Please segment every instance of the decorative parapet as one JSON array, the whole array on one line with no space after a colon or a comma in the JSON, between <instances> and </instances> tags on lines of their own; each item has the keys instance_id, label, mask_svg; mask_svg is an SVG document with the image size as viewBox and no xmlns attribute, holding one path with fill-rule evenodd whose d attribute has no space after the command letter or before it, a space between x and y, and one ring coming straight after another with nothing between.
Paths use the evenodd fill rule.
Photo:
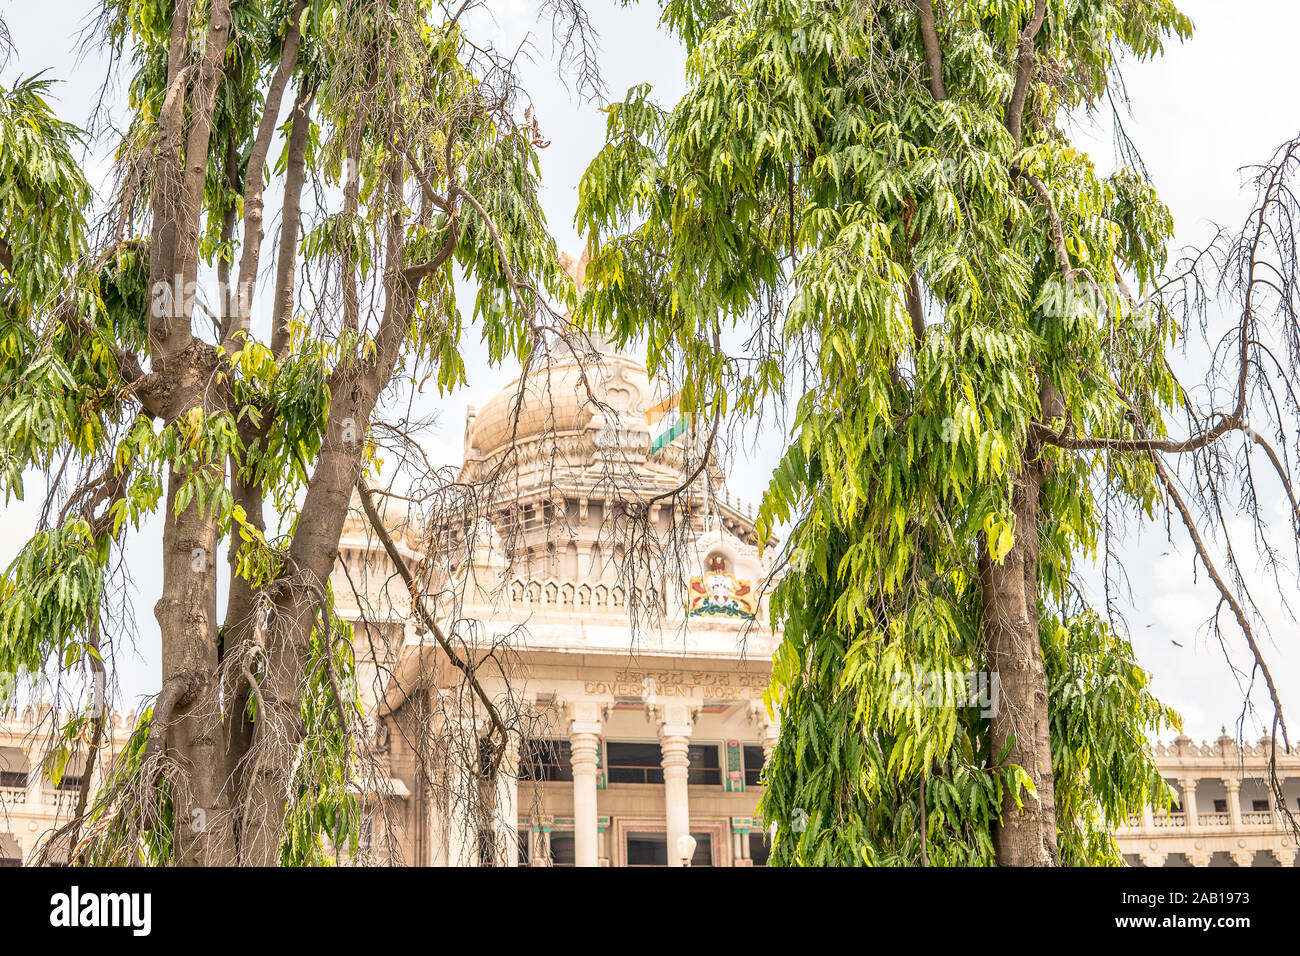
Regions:
<instances>
[{"instance_id":1,"label":"decorative parapet","mask_svg":"<svg viewBox=\"0 0 1300 956\"><path fill-rule=\"evenodd\" d=\"M1176 762L1189 759L1221 761L1225 760L1250 759L1269 760L1273 755L1273 739L1266 735L1254 743L1249 742L1239 743L1225 733L1212 743L1203 741L1199 745L1190 737L1182 735L1169 742L1157 741L1149 747L1149 751L1159 764L1163 760ZM1279 763L1300 769L1300 754L1294 747L1289 754L1279 742L1277 753Z\"/></svg>"},{"instance_id":2,"label":"decorative parapet","mask_svg":"<svg viewBox=\"0 0 1300 956\"><path fill-rule=\"evenodd\" d=\"M509 581L507 592L511 605L523 609L556 610L568 612L599 611L625 611L630 599L634 605L643 599L645 608L664 612L662 597L655 588L629 590L619 585L580 583L552 577L536 578L515 577Z\"/></svg>"}]
</instances>

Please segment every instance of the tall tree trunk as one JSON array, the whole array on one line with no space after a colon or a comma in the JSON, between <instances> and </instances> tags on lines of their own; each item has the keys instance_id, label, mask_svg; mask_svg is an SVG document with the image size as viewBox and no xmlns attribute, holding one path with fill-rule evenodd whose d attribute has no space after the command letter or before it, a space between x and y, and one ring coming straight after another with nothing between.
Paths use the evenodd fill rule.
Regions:
<instances>
[{"instance_id":1,"label":"tall tree trunk","mask_svg":"<svg viewBox=\"0 0 1300 956\"><path fill-rule=\"evenodd\" d=\"M991 721L992 753L995 760L1007 750L1004 762L1022 767L1033 782L1037 796L1021 793L1021 808L1009 792L1003 797L1002 820L993 827L993 839L999 866L1054 866L1058 861L1047 683L1039 636L1038 597L1038 532L1039 494L1045 474L1033 448L1026 452L1014 485L1012 505L1015 519L1015 544L1000 564L991 560L987 542L982 543L980 555L981 621L991 679L999 682L998 705Z\"/></svg>"},{"instance_id":2,"label":"tall tree trunk","mask_svg":"<svg viewBox=\"0 0 1300 956\"><path fill-rule=\"evenodd\" d=\"M311 123L309 111L315 87L305 81L300 84L291 115L292 124L289 138L276 274L270 348L279 361L287 355L290 342L290 320L292 316L301 218L301 197L306 178L305 157Z\"/></svg>"},{"instance_id":3,"label":"tall tree trunk","mask_svg":"<svg viewBox=\"0 0 1300 956\"><path fill-rule=\"evenodd\" d=\"M153 713L170 759L178 769L171 782L175 844L172 859L184 865L220 865L234 862L233 829L225 783L227 778L218 672L215 557L218 533L216 517L192 501L177 514L177 495L191 474L186 470L169 471L163 543L163 591L154 611L161 631L163 688ZM167 92L159 119L159 148L151 213L150 272L154 296L159 295L158 281L170 282L173 308L151 316L149 334L162 417L172 427L195 407L208 414L218 406L210 381L217 360L214 349L192 337L192 303L187 292L196 275L202 195L208 163L213 109L231 24L229 0L212 0L205 48L189 102L188 133L184 135L187 77L185 67L189 4L180 6L172 19ZM219 484L223 474L204 476ZM186 142L182 167L181 142Z\"/></svg>"},{"instance_id":4,"label":"tall tree trunk","mask_svg":"<svg viewBox=\"0 0 1300 956\"><path fill-rule=\"evenodd\" d=\"M153 716L165 729L166 753L179 769L172 786L175 844L173 859L183 865L224 865L234 862L233 832L226 782L227 778L218 671L215 555L218 535L217 518L193 502L177 513L176 498L188 474L176 469L169 473L163 543L163 592L154 609L162 637L163 690Z\"/></svg>"},{"instance_id":5,"label":"tall tree trunk","mask_svg":"<svg viewBox=\"0 0 1300 956\"><path fill-rule=\"evenodd\" d=\"M1000 821L993 826L993 841L999 866L1056 866L1059 860L1057 842L1047 683L1039 633L1039 496L1047 471L1039 459L1040 447L1031 440L1022 456L1013 488L1012 507L1015 523L1013 547L1000 564L992 562L987 541L982 542L979 560L981 595L981 626L992 680L999 681L998 705L991 722L992 757L995 761L1007 751L1003 761L1023 768L1034 784L1036 795L1021 794L1022 807L1008 791L1003 798ZM1019 38L1014 88L1003 120L1018 150L1021 144L1024 114L1029 88L1038 62L1034 43L1046 19L1047 0L1037 0ZM1045 378L1039 387L1042 416L1049 420L1063 412L1062 397ZM932 10L921 12L932 79L937 70L930 48L933 43Z\"/></svg>"}]
</instances>

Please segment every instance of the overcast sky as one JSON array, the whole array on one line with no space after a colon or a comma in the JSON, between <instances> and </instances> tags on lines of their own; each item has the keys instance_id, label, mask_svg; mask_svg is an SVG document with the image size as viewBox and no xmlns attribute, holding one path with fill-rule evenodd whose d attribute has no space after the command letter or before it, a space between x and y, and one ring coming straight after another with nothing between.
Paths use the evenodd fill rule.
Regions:
<instances>
[{"instance_id":1,"label":"overcast sky","mask_svg":"<svg viewBox=\"0 0 1300 956\"><path fill-rule=\"evenodd\" d=\"M1300 34L1300 6L1289 0L1186 0L1180 6L1196 21L1196 35L1154 63L1128 65L1125 72L1133 113L1125 122L1175 220L1179 244L1204 242L1213 222L1238 226L1251 207L1239 168L1263 161L1300 127L1293 45ZM1122 600L1140 662L1154 672L1156 693L1183 712L1188 733L1210 739L1241 713L1242 693L1220 647L1203 629L1217 599L1203 573L1196 576L1186 536L1177 528L1170 544L1161 525L1132 529L1117 551L1129 569L1133 593ZM544 23L536 24L533 0L491 0L491 29L499 45L512 46L533 31L537 38L526 76L549 147L543 154L546 210L560 247L578 253L582 244L572 224L577 184L584 167L603 143L604 119L599 103L581 100L567 89L554 65ZM78 59L78 35L98 4L89 0L57 0L40 3L0 0L18 53L0 75L0 83L43 69L59 80L56 107L65 120L86 124L105 74L106 63L94 53ZM600 38L600 64L609 97L618 98L634 83L652 82L658 101L669 105L681 93L683 53L657 25L657 9L651 2L624 8L608 0L587 3ZM151 611L160 587L157 527L127 545L137 585L133 601L138 623L138 654L121 669L125 706L157 689L158 634ZM469 384L442 403L440 427L430 443L431 458L459 463L466 405L480 406L515 375L515 369L487 367L481 347L470 348ZM1269 652L1294 727L1300 732L1300 628L1278 609L1282 597L1276 585L1260 578L1254 592L1273 624ZM0 521L0 561L8 562L31 530L39 504L37 482L29 482L29 502L8 504ZM730 479L731 489L745 499L757 502L780 450L780 435L772 435ZM1076 139L1104 170L1115 165L1109 124L1083 122L1076 129ZM1249 666L1243 640L1229 624L1228 655L1237 666ZM1204 376L1204 352L1193 347L1185 364L1192 382ZM1286 534L1285 509L1279 493L1268 506L1273 527ZM1291 569L1282 589L1290 601L1300 598L1295 569ZM86 163L100 185L107 167L101 152ZM1253 545L1248 532L1235 540L1239 555ZM1246 737L1254 739L1262 732L1257 722L1246 725ZM1090 574L1094 598L1100 598L1099 575Z\"/></svg>"}]
</instances>

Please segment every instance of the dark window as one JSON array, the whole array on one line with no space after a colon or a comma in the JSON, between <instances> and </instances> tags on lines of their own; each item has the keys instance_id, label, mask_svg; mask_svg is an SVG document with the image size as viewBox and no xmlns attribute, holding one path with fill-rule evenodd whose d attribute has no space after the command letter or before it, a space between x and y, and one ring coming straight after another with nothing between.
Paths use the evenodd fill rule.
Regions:
<instances>
[{"instance_id":1,"label":"dark window","mask_svg":"<svg viewBox=\"0 0 1300 956\"><path fill-rule=\"evenodd\" d=\"M606 742L607 775L609 783L664 783L661 751L658 743Z\"/></svg>"},{"instance_id":2,"label":"dark window","mask_svg":"<svg viewBox=\"0 0 1300 956\"><path fill-rule=\"evenodd\" d=\"M64 774L56 788L58 791L79 791L81 787L82 779L81 775Z\"/></svg>"},{"instance_id":3,"label":"dark window","mask_svg":"<svg viewBox=\"0 0 1300 956\"><path fill-rule=\"evenodd\" d=\"M1214 805L1214 813L1227 813L1227 803L1226 799L1216 799L1213 801Z\"/></svg>"},{"instance_id":4,"label":"dark window","mask_svg":"<svg viewBox=\"0 0 1300 956\"><path fill-rule=\"evenodd\" d=\"M720 786L722 782L722 777L719 759L719 747L714 743L704 745L690 745L688 749L688 784Z\"/></svg>"},{"instance_id":5,"label":"dark window","mask_svg":"<svg viewBox=\"0 0 1300 956\"><path fill-rule=\"evenodd\" d=\"M527 739L522 743L519 776L521 780L549 781L572 781L571 748L569 741L546 739Z\"/></svg>"},{"instance_id":6,"label":"dark window","mask_svg":"<svg viewBox=\"0 0 1300 956\"><path fill-rule=\"evenodd\" d=\"M627 836L627 866L667 866L666 834L661 832L629 832Z\"/></svg>"},{"instance_id":7,"label":"dark window","mask_svg":"<svg viewBox=\"0 0 1300 956\"><path fill-rule=\"evenodd\" d=\"M1266 812L1270 809L1268 799L1256 799L1252 801L1252 809L1256 812Z\"/></svg>"},{"instance_id":8,"label":"dark window","mask_svg":"<svg viewBox=\"0 0 1300 956\"><path fill-rule=\"evenodd\" d=\"M711 842L711 835L706 833L695 833L691 835L696 838L696 847L691 862L692 867L713 867L713 860Z\"/></svg>"},{"instance_id":9,"label":"dark window","mask_svg":"<svg viewBox=\"0 0 1300 956\"><path fill-rule=\"evenodd\" d=\"M0 857L0 868L19 868L23 865L21 859L7 857Z\"/></svg>"},{"instance_id":10,"label":"dark window","mask_svg":"<svg viewBox=\"0 0 1300 956\"><path fill-rule=\"evenodd\" d=\"M5 770L0 772L0 787L7 788L25 789L27 785L27 774L23 771L13 771Z\"/></svg>"},{"instance_id":11,"label":"dark window","mask_svg":"<svg viewBox=\"0 0 1300 956\"><path fill-rule=\"evenodd\" d=\"M553 831L550 835L551 856L553 865L570 867L575 866L575 842L573 834L569 832L562 833Z\"/></svg>"},{"instance_id":12,"label":"dark window","mask_svg":"<svg viewBox=\"0 0 1300 956\"><path fill-rule=\"evenodd\" d=\"M748 842L749 856L755 866L766 866L770 852L770 846L767 832L763 830L751 830L748 835Z\"/></svg>"},{"instance_id":13,"label":"dark window","mask_svg":"<svg viewBox=\"0 0 1300 956\"><path fill-rule=\"evenodd\" d=\"M626 839L627 866L668 866L668 849L666 833L662 832L629 832ZM711 833L692 833L696 840L696 847L691 862L691 866L710 867L714 865L712 852Z\"/></svg>"},{"instance_id":14,"label":"dark window","mask_svg":"<svg viewBox=\"0 0 1300 956\"><path fill-rule=\"evenodd\" d=\"M761 772L765 762L764 752L762 746L754 745L746 745L743 749L744 783L747 787L760 785Z\"/></svg>"}]
</instances>

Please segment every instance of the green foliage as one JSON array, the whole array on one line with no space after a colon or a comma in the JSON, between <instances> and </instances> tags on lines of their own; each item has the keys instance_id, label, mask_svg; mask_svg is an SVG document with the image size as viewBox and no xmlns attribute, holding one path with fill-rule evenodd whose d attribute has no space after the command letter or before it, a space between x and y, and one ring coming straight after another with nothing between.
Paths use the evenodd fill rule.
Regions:
<instances>
[{"instance_id":1,"label":"green foliage","mask_svg":"<svg viewBox=\"0 0 1300 956\"><path fill-rule=\"evenodd\" d=\"M95 653L83 639L92 621L97 620L105 565L108 559L109 539L107 535L95 536L85 518L73 517L59 527L40 531L13 561L0 581L0 671L17 674L38 672L49 655L56 654L62 667L69 669L78 664L86 653Z\"/></svg>"},{"instance_id":2,"label":"green foliage","mask_svg":"<svg viewBox=\"0 0 1300 956\"><path fill-rule=\"evenodd\" d=\"M54 81L38 75L17 81L11 88L0 87L0 236L5 254L22 268L6 266L0 256L0 351L10 352L18 324L47 301L55 291L68 263L76 259L84 250L85 210L91 192L72 150L83 144L81 130L56 118L46 101Z\"/></svg>"},{"instance_id":3,"label":"green foliage","mask_svg":"<svg viewBox=\"0 0 1300 956\"><path fill-rule=\"evenodd\" d=\"M935 863L993 863L990 833L1006 788L1022 799L1029 777L990 750L988 720L962 699L928 707L912 692L919 682L951 687L988 669L980 632L977 559L980 541L999 562L1017 542L1011 494L1048 381L1065 401L1065 415L1046 423L1086 434L1136 438L1126 396L1156 432L1184 399L1165 357L1178 333L1162 312L1135 310L1111 280L1123 269L1147 295L1164 264L1172 217L1136 171L1102 177L1054 119L1097 103L1122 56L1155 56L1167 36L1187 36L1191 23L1164 1L1054 0L1037 41L1038 57L1054 65L1031 82L1020 144L1006 126L1020 38L1034 4L1028 0L939 4L945 100L931 95L915 5L759 0L730 4L666 0L663 18L687 43L688 92L671 110L656 107L644 86L608 108L607 142L582 179L577 220L593 244L579 320L626 343L645 336L651 374L672 365L698 407L750 417L793 404L792 435L760 509L759 540L786 529L789 569L772 598L772 618L785 628L767 703L784 728L768 768L761 812L777 829L773 862L797 864L918 862L921 791L925 791L927 856ZM1151 697L1129 646L1072 595L1075 560L1095 555L1104 499L1151 514L1159 493L1149 460L1043 449L1048 474L1039 499L1040 617L1048 668L1062 861L1116 863L1107 829L1162 791L1141 741L1175 718ZM1051 215L1029 177L1045 184L1073 271L1064 275L1053 241ZM916 335L906 292L915 275L930 325ZM742 348L714 349L713 326Z\"/></svg>"},{"instance_id":4,"label":"green foliage","mask_svg":"<svg viewBox=\"0 0 1300 956\"><path fill-rule=\"evenodd\" d=\"M318 626L312 633L308 685L301 698L302 721L310 730L301 747L290 788L293 798L287 815L280 857L282 866L333 865L339 852L357 853L362 806L357 780L366 778L368 768L356 768L349 745L351 725L363 717L358 700L352 646L353 626L334 615L332 594L323 615L329 626Z\"/></svg>"},{"instance_id":5,"label":"green foliage","mask_svg":"<svg viewBox=\"0 0 1300 956\"><path fill-rule=\"evenodd\" d=\"M140 792L149 734L153 719L153 709L146 709L141 715L117 758L106 769L106 778L98 796L87 812L86 830L91 836L82 848L84 866L159 866L171 859L176 823L170 782L164 776L156 787Z\"/></svg>"}]
</instances>

